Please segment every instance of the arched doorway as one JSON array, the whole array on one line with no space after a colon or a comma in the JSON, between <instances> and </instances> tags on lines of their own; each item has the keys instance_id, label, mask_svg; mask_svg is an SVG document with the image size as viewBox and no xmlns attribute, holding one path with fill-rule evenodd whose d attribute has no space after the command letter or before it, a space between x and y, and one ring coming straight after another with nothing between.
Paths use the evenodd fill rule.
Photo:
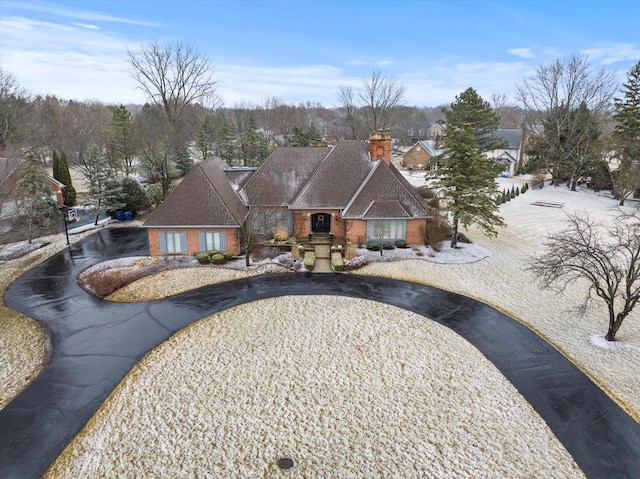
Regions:
<instances>
[{"instance_id":1,"label":"arched doorway","mask_svg":"<svg viewBox=\"0 0 640 479\"><path fill-rule=\"evenodd\" d=\"M330 233L331 229L331 214L325 213L318 213L311 215L311 227L312 233Z\"/></svg>"}]
</instances>

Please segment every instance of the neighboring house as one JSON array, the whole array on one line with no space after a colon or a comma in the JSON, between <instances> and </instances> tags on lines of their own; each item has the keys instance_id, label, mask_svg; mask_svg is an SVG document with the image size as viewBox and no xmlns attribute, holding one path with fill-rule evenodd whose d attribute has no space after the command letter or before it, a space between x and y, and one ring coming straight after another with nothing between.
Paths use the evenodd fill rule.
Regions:
<instances>
[{"instance_id":1,"label":"neighboring house","mask_svg":"<svg viewBox=\"0 0 640 479\"><path fill-rule=\"evenodd\" d=\"M429 122L422 124L415 124L410 126L407 131L407 136L411 144L424 140L433 140L437 146L440 146L443 137L446 131L446 124L439 122Z\"/></svg>"},{"instance_id":2,"label":"neighboring house","mask_svg":"<svg viewBox=\"0 0 640 479\"><path fill-rule=\"evenodd\" d=\"M522 129L497 129L495 133L497 137L503 139L506 143L505 148L500 148L486 152L487 157L498 160L503 166L502 176L514 176L522 165L524 160L524 133Z\"/></svg>"},{"instance_id":3,"label":"neighboring house","mask_svg":"<svg viewBox=\"0 0 640 479\"><path fill-rule=\"evenodd\" d=\"M369 143L358 140L341 141L333 147L319 146L312 147L278 148L236 190L225 174L231 172L216 160L208 160L196 166L147 220L151 255L172 254L185 254L212 249L226 249L241 254L240 230L253 215L269 214L276 218L271 230L286 229L288 234L302 239L315 234L327 234L358 244L372 238L394 240L401 239L414 244L422 242L424 227L429 216L424 207L423 199L391 163L391 136L387 131L372 133Z\"/></svg>"},{"instance_id":4,"label":"neighboring house","mask_svg":"<svg viewBox=\"0 0 640 479\"><path fill-rule=\"evenodd\" d=\"M14 159L0 158L0 215L5 216L12 216L16 214L16 210L19 199L16 189L18 181L22 173L23 159ZM64 207L63 195L62 190L67 186L55 179L50 175L46 175L52 197L51 200L56 203L57 208Z\"/></svg>"},{"instance_id":5,"label":"neighboring house","mask_svg":"<svg viewBox=\"0 0 640 479\"><path fill-rule=\"evenodd\" d=\"M421 140L412 146L404 155L401 165L406 168L415 169L427 169L432 158L438 155L442 151L436 150L435 144L435 140Z\"/></svg>"}]
</instances>

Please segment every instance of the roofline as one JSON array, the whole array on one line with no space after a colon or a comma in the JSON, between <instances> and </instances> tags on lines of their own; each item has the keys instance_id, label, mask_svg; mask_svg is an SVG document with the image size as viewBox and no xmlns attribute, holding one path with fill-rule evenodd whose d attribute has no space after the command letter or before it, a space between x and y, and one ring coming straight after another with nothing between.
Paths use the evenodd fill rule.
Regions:
<instances>
[{"instance_id":1,"label":"roofline","mask_svg":"<svg viewBox=\"0 0 640 479\"><path fill-rule=\"evenodd\" d=\"M368 183L371 177L374 173L379 168L381 163L384 163L384 160L380 159L370 160L375 164L371 169L366 177L360 185L347 204L344 208L345 211L348 211L352 204L364 188Z\"/></svg>"},{"instance_id":2,"label":"roofline","mask_svg":"<svg viewBox=\"0 0 640 479\"><path fill-rule=\"evenodd\" d=\"M368 218L360 216L341 216L345 220L403 220L408 221L406 220L424 219L428 219L434 217L428 214L423 216L395 217L384 217Z\"/></svg>"},{"instance_id":3,"label":"roofline","mask_svg":"<svg viewBox=\"0 0 640 479\"><path fill-rule=\"evenodd\" d=\"M150 229L153 228L165 228L184 229L211 228L236 228L238 229L242 227L242 225L148 225L144 224L139 227Z\"/></svg>"}]
</instances>

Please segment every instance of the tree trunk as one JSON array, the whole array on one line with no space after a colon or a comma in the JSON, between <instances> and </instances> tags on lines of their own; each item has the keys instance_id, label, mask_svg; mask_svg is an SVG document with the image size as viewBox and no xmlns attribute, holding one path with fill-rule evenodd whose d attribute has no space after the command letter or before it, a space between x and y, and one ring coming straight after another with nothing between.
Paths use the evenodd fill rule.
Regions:
<instances>
[{"instance_id":1,"label":"tree trunk","mask_svg":"<svg viewBox=\"0 0 640 479\"><path fill-rule=\"evenodd\" d=\"M605 337L606 341L616 341L615 337L626 315L620 313L616 315L615 320L611 321L610 322L608 331Z\"/></svg>"},{"instance_id":2,"label":"tree trunk","mask_svg":"<svg viewBox=\"0 0 640 479\"><path fill-rule=\"evenodd\" d=\"M453 224L452 233L452 237L450 245L452 249L458 248L457 247L458 227L458 219L454 217Z\"/></svg>"},{"instance_id":3,"label":"tree trunk","mask_svg":"<svg viewBox=\"0 0 640 479\"><path fill-rule=\"evenodd\" d=\"M95 219L94 226L97 226L98 224L99 217L100 213L100 209L101 201L98 201L97 207L96 210L96 215Z\"/></svg>"}]
</instances>

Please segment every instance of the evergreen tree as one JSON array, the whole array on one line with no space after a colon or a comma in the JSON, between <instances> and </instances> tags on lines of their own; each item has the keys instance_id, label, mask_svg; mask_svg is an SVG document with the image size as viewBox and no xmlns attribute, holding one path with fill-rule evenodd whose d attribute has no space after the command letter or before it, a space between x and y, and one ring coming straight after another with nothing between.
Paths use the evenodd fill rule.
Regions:
<instances>
[{"instance_id":1,"label":"evergreen tree","mask_svg":"<svg viewBox=\"0 0 640 479\"><path fill-rule=\"evenodd\" d=\"M107 130L107 150L112 167L116 169L122 168L127 177L132 172L134 156L137 152L138 142L131 114L123 104L119 106L110 106L109 108L112 114L111 122Z\"/></svg>"},{"instance_id":2,"label":"evergreen tree","mask_svg":"<svg viewBox=\"0 0 640 479\"><path fill-rule=\"evenodd\" d=\"M232 124L227 119L224 114L220 113L216 118L214 130L214 147L213 145L214 154L229 163L232 163L237 156L235 141L234 130Z\"/></svg>"},{"instance_id":3,"label":"evergreen tree","mask_svg":"<svg viewBox=\"0 0 640 479\"><path fill-rule=\"evenodd\" d=\"M620 205L624 204L625 198L640 187L640 60L634 66L627 75L627 82L623 84L623 98L614 98L615 111L613 117L616 123L613 138L619 164L614 176L615 193L620 201Z\"/></svg>"},{"instance_id":4,"label":"evergreen tree","mask_svg":"<svg viewBox=\"0 0 640 479\"><path fill-rule=\"evenodd\" d=\"M263 143L263 139L260 133L258 133L256 123L254 117L250 116L248 120L244 131L241 135L241 155L244 162L244 166L259 166L265 158L265 149Z\"/></svg>"},{"instance_id":5,"label":"evergreen tree","mask_svg":"<svg viewBox=\"0 0 640 479\"><path fill-rule=\"evenodd\" d=\"M63 195L63 199L65 206L74 206L76 203L77 194L75 189L73 186L70 172L66 154L63 150L60 154L59 165L59 174L60 178L59 181L63 183L65 187L62 191Z\"/></svg>"},{"instance_id":6,"label":"evergreen tree","mask_svg":"<svg viewBox=\"0 0 640 479\"><path fill-rule=\"evenodd\" d=\"M450 105L450 108L443 108L442 111L446 117L447 128L462 128L465 124L469 124L472 128L480 152L484 152L506 146L505 141L494 135L500 124L500 118L493 110L488 102L482 99L473 88L469 88L456 97L456 101Z\"/></svg>"},{"instance_id":7,"label":"evergreen tree","mask_svg":"<svg viewBox=\"0 0 640 479\"><path fill-rule=\"evenodd\" d=\"M174 144L174 161L175 167L179 176L184 176L190 171L193 166L193 161L185 144L181 142L177 142L179 143Z\"/></svg>"},{"instance_id":8,"label":"evergreen tree","mask_svg":"<svg viewBox=\"0 0 640 479\"><path fill-rule=\"evenodd\" d=\"M85 163L85 167L84 174L88 184L87 199L94 205L93 209L96 214L95 223L97 225L100 212L103 208L108 213L112 213L123 207L124 203L121 201L122 193L122 185L116 177L115 171L111 166L106 156L102 155L97 148L93 148L90 153Z\"/></svg>"},{"instance_id":9,"label":"evergreen tree","mask_svg":"<svg viewBox=\"0 0 640 479\"><path fill-rule=\"evenodd\" d=\"M61 182L63 182L60 177L61 176L60 167L60 162L59 157L56 150L53 150L52 157L52 174L53 178Z\"/></svg>"},{"instance_id":10,"label":"evergreen tree","mask_svg":"<svg viewBox=\"0 0 640 479\"><path fill-rule=\"evenodd\" d=\"M286 136L286 147L307 147L312 140L320 138L321 136L315 127L311 126L304 130L304 131L300 128L298 126L294 126L292 134Z\"/></svg>"},{"instance_id":11,"label":"evergreen tree","mask_svg":"<svg viewBox=\"0 0 640 479\"><path fill-rule=\"evenodd\" d=\"M139 215L141 209L150 206L150 201L147 194L138 181L132 178L126 177L121 180L122 194L119 199L123 204L121 208L124 210L132 212L133 216Z\"/></svg>"},{"instance_id":12,"label":"evergreen tree","mask_svg":"<svg viewBox=\"0 0 640 479\"><path fill-rule=\"evenodd\" d=\"M427 173L427 178L436 178L436 187L441 188L441 194L448 205L448 210L452 217L452 233L451 248L457 247L459 225L466 227L472 224L476 224L489 236L497 235L496 226L504 226L503 220L497 213L499 206L499 192L495 178L495 172L486 156L479 152L472 125L466 124L459 128L448 129L444 139L445 152L437 157L439 167L437 171Z\"/></svg>"},{"instance_id":13,"label":"evergreen tree","mask_svg":"<svg viewBox=\"0 0 640 479\"><path fill-rule=\"evenodd\" d=\"M36 236L41 227L45 227L53 233L59 231L58 221L59 217L59 213L53 199L52 200L49 182L46 174L31 154L25 158L25 165L21 176L16 185L17 190L20 196L19 211L25 218L24 223L27 233L28 242L31 243Z\"/></svg>"}]
</instances>

